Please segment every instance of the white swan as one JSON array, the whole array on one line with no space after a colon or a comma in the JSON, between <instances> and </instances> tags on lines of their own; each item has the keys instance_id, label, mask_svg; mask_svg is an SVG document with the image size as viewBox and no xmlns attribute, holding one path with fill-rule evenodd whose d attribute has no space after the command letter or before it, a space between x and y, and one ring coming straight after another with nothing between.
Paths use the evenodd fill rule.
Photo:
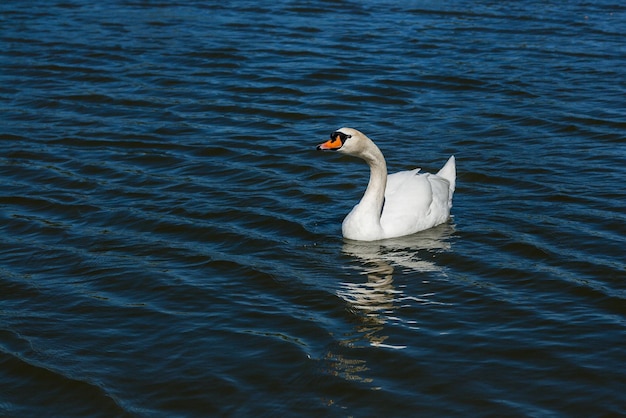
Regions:
<instances>
[{"instance_id":1,"label":"white swan","mask_svg":"<svg viewBox=\"0 0 626 418\"><path fill-rule=\"evenodd\" d=\"M362 199L345 218L342 224L342 235L349 240L371 241L409 235L435 226L445 222L449 219L456 178L455 157L451 156L447 162L437 174L419 173L420 169L399 172L387 176L386 162L382 153L372 140L358 130L347 128L341 128L331 134L329 140L317 146L317 150L333 150L364 159L370 168L370 180Z\"/></svg>"}]
</instances>

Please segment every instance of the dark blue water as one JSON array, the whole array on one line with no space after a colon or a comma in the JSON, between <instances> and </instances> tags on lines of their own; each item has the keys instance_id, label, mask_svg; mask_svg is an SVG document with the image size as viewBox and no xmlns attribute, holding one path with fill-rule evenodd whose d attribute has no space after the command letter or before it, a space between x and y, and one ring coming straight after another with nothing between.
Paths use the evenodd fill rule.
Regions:
<instances>
[{"instance_id":1,"label":"dark blue water","mask_svg":"<svg viewBox=\"0 0 626 418\"><path fill-rule=\"evenodd\" d=\"M98 2L2 2L0 15L0 415L8 417L399 416L457 416L606 417L626 414L626 189L626 6L616 0L558 2L370 1ZM341 125L359 129L378 142L392 171L414 168L435 171L454 153L459 173L451 221L434 229L405 238L373 243L347 242L341 236L340 223L365 189L369 169L361 161L315 152L314 147Z\"/></svg>"}]
</instances>

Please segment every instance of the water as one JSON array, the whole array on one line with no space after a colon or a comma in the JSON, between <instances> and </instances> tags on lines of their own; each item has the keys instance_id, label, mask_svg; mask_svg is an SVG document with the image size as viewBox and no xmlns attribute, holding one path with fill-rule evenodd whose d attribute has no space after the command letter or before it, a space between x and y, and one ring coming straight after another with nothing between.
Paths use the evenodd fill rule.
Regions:
<instances>
[{"instance_id":1,"label":"water","mask_svg":"<svg viewBox=\"0 0 626 418\"><path fill-rule=\"evenodd\" d=\"M3 2L1 6L0 149L0 415L9 417L46 416L358 416L615 416L626 413L626 256L626 193L622 184L626 175L626 7L615 0L560 2L364 1L84 2ZM385 153L391 172L418 167L435 172L452 153L458 160L458 185L450 223L413 236L377 243L343 242L339 224L366 187L368 170L361 161L314 151L315 146L341 125L358 128L374 139Z\"/></svg>"}]
</instances>

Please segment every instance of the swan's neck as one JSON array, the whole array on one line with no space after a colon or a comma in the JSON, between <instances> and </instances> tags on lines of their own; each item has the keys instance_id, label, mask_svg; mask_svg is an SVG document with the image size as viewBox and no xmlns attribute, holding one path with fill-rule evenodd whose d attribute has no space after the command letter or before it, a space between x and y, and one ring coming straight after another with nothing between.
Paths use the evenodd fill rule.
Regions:
<instances>
[{"instance_id":1,"label":"swan's neck","mask_svg":"<svg viewBox=\"0 0 626 418\"><path fill-rule=\"evenodd\" d=\"M387 172L386 163L382 153L373 142L365 151L358 156L365 160L370 168L370 179L366 190L359 204L353 208L344 221L343 228L344 236L354 239L367 240L373 240L382 238L383 231L380 222L381 213L383 208L384 200L384 196L387 180Z\"/></svg>"},{"instance_id":2,"label":"swan's neck","mask_svg":"<svg viewBox=\"0 0 626 418\"><path fill-rule=\"evenodd\" d=\"M359 205L369 215L376 220L377 225L380 223L380 217L384 202L384 196L387 180L387 169L385 160L381 151L372 143L374 147L365 159L370 168L370 177L368 185Z\"/></svg>"}]
</instances>

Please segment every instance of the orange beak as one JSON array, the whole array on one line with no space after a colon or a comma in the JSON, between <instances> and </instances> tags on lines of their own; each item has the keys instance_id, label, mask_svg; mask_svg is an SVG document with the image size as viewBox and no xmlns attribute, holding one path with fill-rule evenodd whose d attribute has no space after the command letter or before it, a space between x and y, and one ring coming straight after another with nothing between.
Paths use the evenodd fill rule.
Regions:
<instances>
[{"instance_id":1,"label":"orange beak","mask_svg":"<svg viewBox=\"0 0 626 418\"><path fill-rule=\"evenodd\" d=\"M343 144L339 136L338 134L333 140L332 138L325 142L317 146L317 150L336 150L340 149L343 145Z\"/></svg>"}]
</instances>

